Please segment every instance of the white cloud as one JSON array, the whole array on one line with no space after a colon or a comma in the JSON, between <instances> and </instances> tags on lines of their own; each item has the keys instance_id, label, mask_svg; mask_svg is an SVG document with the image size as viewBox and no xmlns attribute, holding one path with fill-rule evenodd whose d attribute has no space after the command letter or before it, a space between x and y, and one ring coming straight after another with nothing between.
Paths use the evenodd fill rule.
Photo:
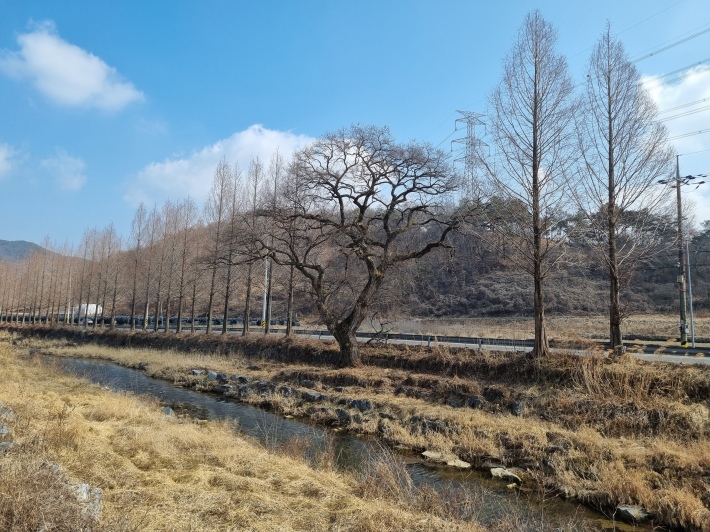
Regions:
<instances>
[{"instance_id":1,"label":"white cloud","mask_svg":"<svg viewBox=\"0 0 710 532\"><path fill-rule=\"evenodd\" d=\"M88 180L85 174L86 164L82 159L74 157L62 150L58 149L55 156L41 161L41 166L50 172L55 180L59 187L65 190L80 190Z\"/></svg>"},{"instance_id":2,"label":"white cloud","mask_svg":"<svg viewBox=\"0 0 710 532\"><path fill-rule=\"evenodd\" d=\"M15 154L15 150L11 146L7 144L0 144L0 179L4 178L9 172L12 169L13 165L12 159Z\"/></svg>"},{"instance_id":3,"label":"white cloud","mask_svg":"<svg viewBox=\"0 0 710 532\"><path fill-rule=\"evenodd\" d=\"M280 154L287 160L294 151L314 141L311 137L267 129L260 125L253 125L247 129L199 150L186 157L178 157L147 165L129 182L129 192L125 195L125 199L135 205L142 201L150 204L163 202L168 199L175 200L189 195L198 202L204 201L211 186L215 168L223 158L232 166L237 165L246 173L252 159L258 156L267 168L273 153L278 149Z\"/></svg>"},{"instance_id":4,"label":"white cloud","mask_svg":"<svg viewBox=\"0 0 710 532\"><path fill-rule=\"evenodd\" d=\"M679 83L665 85L646 80L647 86L660 111L659 117L668 128L671 141L676 153L681 155L679 159L680 174L684 176L689 175L710 174L710 132L695 135L683 136L687 134L709 129L710 109L700 110L710 105L710 70L706 67L698 67L688 71ZM698 188L690 187L683 187L683 193L689 203L694 203L695 221L700 222L710 219L710 178L705 178L706 183ZM688 112L692 114L668 120L663 120ZM684 106L692 102L699 102L693 105Z\"/></svg>"},{"instance_id":5,"label":"white cloud","mask_svg":"<svg viewBox=\"0 0 710 532\"><path fill-rule=\"evenodd\" d=\"M17 40L20 47L19 51L0 50L0 72L20 80L29 80L37 90L50 100L61 105L91 107L106 111L116 111L133 102L142 100L144 96L133 84L122 79L115 68L111 67L98 57L78 47L63 40L58 34L53 22L45 22L35 26L31 32L18 35Z\"/></svg>"}]
</instances>

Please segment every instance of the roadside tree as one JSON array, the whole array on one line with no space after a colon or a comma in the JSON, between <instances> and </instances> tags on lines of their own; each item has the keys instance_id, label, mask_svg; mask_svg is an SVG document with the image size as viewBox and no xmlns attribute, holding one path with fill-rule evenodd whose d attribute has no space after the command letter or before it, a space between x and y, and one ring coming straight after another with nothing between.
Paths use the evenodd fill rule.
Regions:
<instances>
[{"instance_id":1,"label":"roadside tree","mask_svg":"<svg viewBox=\"0 0 710 532\"><path fill-rule=\"evenodd\" d=\"M666 128L655 120L657 107L641 83L640 73L628 58L622 44L611 35L611 29L608 24L590 58L583 101L583 112L579 114L578 130L580 151L583 157L581 187L578 193L579 203L593 232L601 236L592 247L608 271L609 285L609 337L612 350L623 345L621 327L624 311L620 295L622 290L628 283L636 264L657 250L665 240L661 238L651 238L659 226L656 222L657 215L665 209L664 204L669 196L667 189L658 185L657 180L671 176L673 155L668 145Z\"/></svg>"},{"instance_id":2,"label":"roadside tree","mask_svg":"<svg viewBox=\"0 0 710 532\"><path fill-rule=\"evenodd\" d=\"M566 60L556 52L557 31L537 10L527 16L514 45L505 60L503 77L490 97L491 113L490 120L495 152L491 159L482 157L491 194L501 199L501 205L508 213L497 222L503 224L516 252L513 259L520 268L533 277L534 342L532 357L541 357L549 353L545 315L545 280L563 256L563 239L553 238L562 219L559 215L569 198L566 193L567 179L575 158L573 123L578 104L573 96L574 86L569 74Z\"/></svg>"}]
</instances>

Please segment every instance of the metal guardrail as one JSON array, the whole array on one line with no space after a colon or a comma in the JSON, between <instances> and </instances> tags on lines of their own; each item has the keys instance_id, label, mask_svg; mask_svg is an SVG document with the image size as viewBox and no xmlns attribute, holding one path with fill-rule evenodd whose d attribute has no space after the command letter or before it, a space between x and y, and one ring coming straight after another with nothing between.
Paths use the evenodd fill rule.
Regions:
<instances>
[{"instance_id":1,"label":"metal guardrail","mask_svg":"<svg viewBox=\"0 0 710 532\"><path fill-rule=\"evenodd\" d=\"M361 340L370 340L377 339L385 344L391 341L407 341L429 346L440 343L461 345L463 347L475 347L480 348L484 347L533 348L533 340L522 340L495 338L454 336L446 335L433 335L410 333L391 333L357 332L356 337ZM301 335L322 338L332 338L332 334L327 329L315 329L293 328L291 333ZM244 330L242 326L228 326L226 330L230 333L240 333ZM285 327L271 327L271 333L285 333ZM222 331L222 325L214 325L212 332L219 335ZM206 331L206 325L202 324L194 326L195 331ZM250 331L256 332L262 329L258 326L251 326ZM190 331L190 326L183 327L183 331ZM126 325L116 327L122 329L129 329ZM162 327L159 331L165 331ZM176 329L172 326L171 331Z\"/></svg>"}]
</instances>

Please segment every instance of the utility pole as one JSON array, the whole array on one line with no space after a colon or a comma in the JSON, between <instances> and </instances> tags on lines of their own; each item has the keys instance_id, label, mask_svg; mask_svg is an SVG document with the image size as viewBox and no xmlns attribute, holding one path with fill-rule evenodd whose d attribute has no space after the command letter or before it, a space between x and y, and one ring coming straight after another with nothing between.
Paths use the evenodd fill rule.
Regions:
<instances>
[{"instance_id":1,"label":"utility pole","mask_svg":"<svg viewBox=\"0 0 710 532\"><path fill-rule=\"evenodd\" d=\"M673 180L676 190L678 241L678 260L677 264L678 272L677 282L680 298L680 344L684 346L688 343L687 309L686 294L686 267L684 239L682 217L682 209L681 186L686 185L693 184L697 187L705 183L705 181L693 182L692 180L699 177L707 177L707 174L690 175L681 177L679 170L679 159L680 155L676 155L676 175ZM658 180L662 184L670 184L671 179Z\"/></svg>"},{"instance_id":2,"label":"utility pole","mask_svg":"<svg viewBox=\"0 0 710 532\"><path fill-rule=\"evenodd\" d=\"M688 329L686 319L686 313L687 309L686 300L685 273L684 244L682 217L681 184L679 169L679 155L676 155L676 176L675 180L676 184L677 212L678 236L679 246L678 251L679 255L678 264L678 285L680 297L680 342L683 346L687 344L687 337Z\"/></svg>"}]
</instances>

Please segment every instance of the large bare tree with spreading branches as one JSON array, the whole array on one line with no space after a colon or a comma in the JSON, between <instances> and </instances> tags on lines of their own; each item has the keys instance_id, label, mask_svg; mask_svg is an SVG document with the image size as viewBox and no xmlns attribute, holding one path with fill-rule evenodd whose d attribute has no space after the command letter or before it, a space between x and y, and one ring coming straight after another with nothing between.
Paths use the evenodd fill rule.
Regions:
<instances>
[{"instance_id":1,"label":"large bare tree with spreading branches","mask_svg":"<svg viewBox=\"0 0 710 532\"><path fill-rule=\"evenodd\" d=\"M580 143L580 151L583 156L580 203L593 233L599 235L593 247L606 267L609 278L609 310L610 344L613 350L623 345L621 326L624 313L620 294L636 263L658 247L664 239L648 237L659 230L658 217L664 210L663 202L668 198L667 190L657 185L657 180L671 176L672 151L668 148L666 127L655 121L657 107L640 82L640 73L629 60L622 44L611 35L611 29L608 24L591 55L586 80L586 88L578 128Z\"/></svg>"},{"instance_id":2,"label":"large bare tree with spreading branches","mask_svg":"<svg viewBox=\"0 0 710 532\"><path fill-rule=\"evenodd\" d=\"M395 141L387 128L353 126L324 136L295 154L289 171L299 186L283 188L293 192L293 197L287 197L281 206L263 210L270 217L268 234L255 235L277 264L292 266L308 280L321 318L338 343L340 350L339 366L358 365L361 361L355 334L376 298L386 276L401 263L421 257L435 249L447 245L447 237L456 223L445 203L460 184L445 153L426 144L417 143L401 144Z\"/></svg>"}]
</instances>

